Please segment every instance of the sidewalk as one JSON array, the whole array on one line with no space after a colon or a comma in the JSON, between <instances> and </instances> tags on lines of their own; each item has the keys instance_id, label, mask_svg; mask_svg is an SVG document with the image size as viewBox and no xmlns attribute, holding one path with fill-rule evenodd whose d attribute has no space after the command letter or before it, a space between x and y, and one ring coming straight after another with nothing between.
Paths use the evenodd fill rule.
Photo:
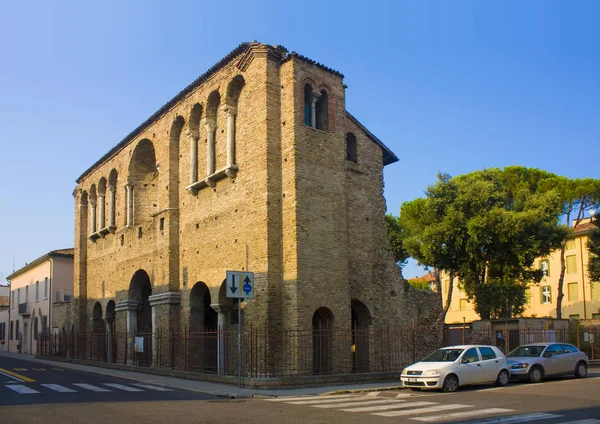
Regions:
<instances>
[{"instance_id":1,"label":"sidewalk","mask_svg":"<svg viewBox=\"0 0 600 424\"><path fill-rule=\"evenodd\" d=\"M389 389L400 389L402 385L388 382L374 383L365 383L345 385L337 385L283 389L271 389L241 388L231 385L205 381L193 380L128 371L67 362L36 359L31 355L11 353L0 353L0 357L8 357L23 360L31 361L48 366L104 375L112 377L135 381L169 388L230 398L246 398L314 395L324 395L339 392L379 391Z\"/></svg>"}]
</instances>

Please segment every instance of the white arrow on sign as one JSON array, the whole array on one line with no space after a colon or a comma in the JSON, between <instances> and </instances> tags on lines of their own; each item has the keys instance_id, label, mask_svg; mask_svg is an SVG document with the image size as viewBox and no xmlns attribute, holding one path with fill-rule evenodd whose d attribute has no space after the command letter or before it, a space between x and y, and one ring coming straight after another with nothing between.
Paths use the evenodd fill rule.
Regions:
<instances>
[{"instance_id":1,"label":"white arrow on sign","mask_svg":"<svg viewBox=\"0 0 600 424\"><path fill-rule=\"evenodd\" d=\"M229 298L254 298L254 275L252 272L226 271L226 281L227 297Z\"/></svg>"}]
</instances>

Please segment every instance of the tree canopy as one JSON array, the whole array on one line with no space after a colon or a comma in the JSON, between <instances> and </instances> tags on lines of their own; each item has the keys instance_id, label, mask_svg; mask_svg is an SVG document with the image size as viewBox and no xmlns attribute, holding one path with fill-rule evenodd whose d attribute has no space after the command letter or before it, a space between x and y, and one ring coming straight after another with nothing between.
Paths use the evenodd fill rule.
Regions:
<instances>
[{"instance_id":1,"label":"tree canopy","mask_svg":"<svg viewBox=\"0 0 600 424\"><path fill-rule=\"evenodd\" d=\"M600 211L594 216L593 221L597 228L593 229L589 234L588 244L587 244L590 255L588 269L590 280L597 283L600 282Z\"/></svg>"},{"instance_id":2,"label":"tree canopy","mask_svg":"<svg viewBox=\"0 0 600 424\"><path fill-rule=\"evenodd\" d=\"M547 255L560 245L565 236L565 229L557 224L563 205L557 192L546 187L544 182L557 176L538 169L519 167L508 167L501 170L495 168L478 171L454 177L443 174L438 175L438 181L427 189L426 196L403 204L398 222L403 231L402 240L405 251L423 265L442 270L458 277L468 297L474 301L476 310L483 319L517 316L522 312L527 300L526 289L530 282L539 282L542 276L540 271L533 268L535 258Z\"/></svg>"}]
</instances>

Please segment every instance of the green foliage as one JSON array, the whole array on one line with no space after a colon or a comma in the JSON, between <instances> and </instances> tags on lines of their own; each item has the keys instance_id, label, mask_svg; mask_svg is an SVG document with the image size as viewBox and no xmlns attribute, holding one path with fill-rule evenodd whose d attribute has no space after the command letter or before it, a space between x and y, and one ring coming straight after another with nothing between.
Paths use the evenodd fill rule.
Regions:
<instances>
[{"instance_id":1,"label":"green foliage","mask_svg":"<svg viewBox=\"0 0 600 424\"><path fill-rule=\"evenodd\" d=\"M508 167L503 170L492 168L451 178L447 175L438 175L438 181L427 189L425 199L416 199L402 205L399 221L404 230L404 246L410 255L424 265L444 270L457 276L469 298L474 301L475 308L482 318L515 316L521 313L526 302L526 288L529 281L539 282L542 274L533 268L535 258L545 256L558 247L565 236L565 232L557 223L563 205L557 192L544 187L546 180L557 177L544 171L519 167Z\"/></svg>"},{"instance_id":2,"label":"green foliage","mask_svg":"<svg viewBox=\"0 0 600 424\"><path fill-rule=\"evenodd\" d=\"M589 234L588 242L587 244L590 255L590 258L588 266L589 276L591 281L598 282L600 281L600 212L594 216L593 221L597 228L593 229Z\"/></svg>"},{"instance_id":3,"label":"green foliage","mask_svg":"<svg viewBox=\"0 0 600 424\"><path fill-rule=\"evenodd\" d=\"M408 280L408 283L414 288L421 290L430 290L430 286L429 282L424 279L411 279L413 280Z\"/></svg>"},{"instance_id":4,"label":"green foliage","mask_svg":"<svg viewBox=\"0 0 600 424\"><path fill-rule=\"evenodd\" d=\"M403 243L404 233L404 229L396 217L390 214L386 214L385 219L387 227L387 234L394 256L396 262L401 268L405 265L409 256L409 255L405 248Z\"/></svg>"}]
</instances>

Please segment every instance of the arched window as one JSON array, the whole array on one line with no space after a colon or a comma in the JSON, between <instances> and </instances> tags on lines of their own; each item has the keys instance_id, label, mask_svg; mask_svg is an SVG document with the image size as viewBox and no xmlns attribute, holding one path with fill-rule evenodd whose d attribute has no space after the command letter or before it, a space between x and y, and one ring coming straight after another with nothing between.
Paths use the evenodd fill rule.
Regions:
<instances>
[{"instance_id":1,"label":"arched window","mask_svg":"<svg viewBox=\"0 0 600 424\"><path fill-rule=\"evenodd\" d=\"M304 91L304 121L305 125L310 127L314 127L314 123L312 121L312 114L313 90L311 84L305 84Z\"/></svg>"},{"instance_id":2,"label":"arched window","mask_svg":"<svg viewBox=\"0 0 600 424\"><path fill-rule=\"evenodd\" d=\"M356 138L353 133L348 133L346 136L346 159L355 163L357 163L357 142Z\"/></svg>"},{"instance_id":3,"label":"arched window","mask_svg":"<svg viewBox=\"0 0 600 424\"><path fill-rule=\"evenodd\" d=\"M315 105L315 109L316 123L315 128L325 131L329 130L328 129L328 95L326 91L322 90L317 100Z\"/></svg>"},{"instance_id":4,"label":"arched window","mask_svg":"<svg viewBox=\"0 0 600 424\"><path fill-rule=\"evenodd\" d=\"M331 372L332 350L332 340L333 314L327 307L321 307L315 311L312 319L313 335L313 374L323 374Z\"/></svg>"}]
</instances>

